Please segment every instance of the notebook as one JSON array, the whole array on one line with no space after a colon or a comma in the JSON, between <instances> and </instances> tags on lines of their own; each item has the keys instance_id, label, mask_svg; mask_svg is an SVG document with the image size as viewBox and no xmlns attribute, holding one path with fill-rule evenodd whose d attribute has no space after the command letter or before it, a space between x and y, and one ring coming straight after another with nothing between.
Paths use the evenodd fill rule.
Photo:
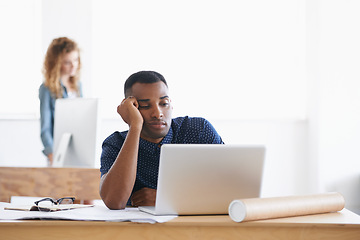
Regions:
<instances>
[{"instance_id":1,"label":"notebook","mask_svg":"<svg viewBox=\"0 0 360 240\"><path fill-rule=\"evenodd\" d=\"M166 144L161 147L159 170L156 200L155 206L140 206L139 210L156 215L188 215L227 214L229 204L235 199L260 197L261 186L263 171L265 152L265 146L235 145L207 144Z\"/></svg>"}]
</instances>

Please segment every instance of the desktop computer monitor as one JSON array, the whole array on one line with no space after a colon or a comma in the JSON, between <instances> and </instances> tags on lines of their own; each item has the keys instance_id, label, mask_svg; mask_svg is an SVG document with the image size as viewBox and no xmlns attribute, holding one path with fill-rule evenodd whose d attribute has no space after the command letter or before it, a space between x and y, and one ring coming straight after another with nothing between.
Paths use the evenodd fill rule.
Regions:
<instances>
[{"instance_id":1,"label":"desktop computer monitor","mask_svg":"<svg viewBox=\"0 0 360 240\"><path fill-rule=\"evenodd\" d=\"M99 103L98 99L92 98L76 98L74 99L57 99L55 105L54 134L54 148L53 167L73 167L94 168L99 158L100 145L97 139L97 135L99 123L98 107Z\"/></svg>"}]
</instances>

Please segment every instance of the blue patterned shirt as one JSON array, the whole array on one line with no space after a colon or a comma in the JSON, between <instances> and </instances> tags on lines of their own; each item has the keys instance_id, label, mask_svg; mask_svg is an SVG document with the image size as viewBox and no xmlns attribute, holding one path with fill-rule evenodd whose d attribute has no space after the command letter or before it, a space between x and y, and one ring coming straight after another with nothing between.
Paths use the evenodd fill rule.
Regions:
<instances>
[{"instance_id":1,"label":"blue patterned shirt","mask_svg":"<svg viewBox=\"0 0 360 240\"><path fill-rule=\"evenodd\" d=\"M210 122L202 118L180 117L172 119L171 126L168 133L159 144L149 142L140 138L139 146L136 181L132 193L133 193L145 187L155 189L157 189L158 170L161 145L166 144L224 144L224 143ZM128 131L122 132L115 132L107 138L105 140L102 145L101 166L100 170L102 175L108 172L116 159L119 152L126 138Z\"/></svg>"}]
</instances>

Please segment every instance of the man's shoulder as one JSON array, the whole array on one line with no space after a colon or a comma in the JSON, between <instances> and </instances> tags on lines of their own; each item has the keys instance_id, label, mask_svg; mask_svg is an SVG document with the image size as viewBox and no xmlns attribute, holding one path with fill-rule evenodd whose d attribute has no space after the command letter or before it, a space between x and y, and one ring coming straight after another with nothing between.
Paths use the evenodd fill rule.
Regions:
<instances>
[{"instance_id":1,"label":"man's shoulder","mask_svg":"<svg viewBox=\"0 0 360 240\"><path fill-rule=\"evenodd\" d=\"M192 117L186 116L184 117L178 117L173 119L172 124L172 129L175 134L179 134L184 133L182 134L187 134L190 132L197 132L199 133L203 131L203 130L209 123L205 118L199 117Z\"/></svg>"},{"instance_id":2,"label":"man's shoulder","mask_svg":"<svg viewBox=\"0 0 360 240\"><path fill-rule=\"evenodd\" d=\"M115 132L108 136L104 141L104 143L110 144L115 145L113 144L118 145L120 143L124 142L125 139L128 132L129 131L118 132L120 131L115 131Z\"/></svg>"},{"instance_id":3,"label":"man's shoulder","mask_svg":"<svg viewBox=\"0 0 360 240\"><path fill-rule=\"evenodd\" d=\"M173 138L172 143L197 143L201 144L210 143L220 143L222 142L221 138L216 131L210 122L204 118L200 117L190 117L186 116L186 117L173 118L173 124L172 128L173 132Z\"/></svg>"},{"instance_id":4,"label":"man's shoulder","mask_svg":"<svg viewBox=\"0 0 360 240\"><path fill-rule=\"evenodd\" d=\"M173 125L176 126L180 126L178 127L185 125L191 126L193 125L202 124L208 121L204 118L200 117L192 117L186 116L184 117L178 117L173 119Z\"/></svg>"}]
</instances>

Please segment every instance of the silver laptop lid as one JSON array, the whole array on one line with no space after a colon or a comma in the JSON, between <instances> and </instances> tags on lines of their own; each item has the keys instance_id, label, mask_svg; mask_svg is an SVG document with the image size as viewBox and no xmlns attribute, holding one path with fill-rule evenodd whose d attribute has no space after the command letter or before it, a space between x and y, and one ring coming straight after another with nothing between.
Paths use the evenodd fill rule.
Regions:
<instances>
[{"instance_id":1,"label":"silver laptop lid","mask_svg":"<svg viewBox=\"0 0 360 240\"><path fill-rule=\"evenodd\" d=\"M232 200L242 198L251 198L260 196L261 185L263 170L265 150L264 146L225 145L211 144L168 144L162 146L161 150L156 202L156 215L163 215L173 214L184 215L213 214L227 214L228 206Z\"/></svg>"}]
</instances>

